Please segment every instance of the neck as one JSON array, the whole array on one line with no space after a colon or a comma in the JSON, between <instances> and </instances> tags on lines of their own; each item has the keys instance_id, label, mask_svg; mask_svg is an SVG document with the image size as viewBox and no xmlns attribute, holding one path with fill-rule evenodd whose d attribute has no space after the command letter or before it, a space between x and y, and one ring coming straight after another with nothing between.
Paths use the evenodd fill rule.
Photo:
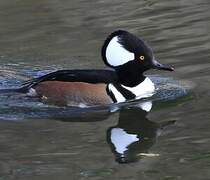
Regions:
<instances>
[{"instance_id":1,"label":"neck","mask_svg":"<svg viewBox=\"0 0 210 180\"><path fill-rule=\"evenodd\" d=\"M116 69L115 69L117 73L118 77L118 83L122 84L123 85L128 87L132 87L136 86L145 80L146 77L143 74L143 72L139 71L140 70L134 67L130 68L126 67L120 67Z\"/></svg>"}]
</instances>

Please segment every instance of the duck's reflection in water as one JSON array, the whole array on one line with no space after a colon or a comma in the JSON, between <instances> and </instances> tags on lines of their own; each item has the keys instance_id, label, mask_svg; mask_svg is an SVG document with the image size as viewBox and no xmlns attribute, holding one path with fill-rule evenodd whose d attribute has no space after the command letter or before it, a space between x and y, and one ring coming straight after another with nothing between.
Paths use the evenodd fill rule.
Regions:
<instances>
[{"instance_id":1,"label":"duck's reflection in water","mask_svg":"<svg viewBox=\"0 0 210 180\"><path fill-rule=\"evenodd\" d=\"M151 121L147 118L147 114L149 113L152 108L152 101L147 101L137 104L131 104L127 106L123 106L119 108L112 107L112 109L116 110L115 113L119 113L119 117L117 125L110 127L106 130L106 137L108 144L109 144L117 162L122 163L129 163L138 161L141 157L155 155L148 152L151 146L155 143L157 138L160 134L162 129L166 126L174 123L176 121L165 121L161 123L158 123ZM80 110L76 109L74 110L74 114L71 113L71 119L69 116L69 111L63 111L58 114L62 114L62 117L56 118L63 121L74 122L89 122L87 123L93 122L107 120L110 115L113 115L107 110L101 109L97 109L97 111L89 111L81 113L81 108Z\"/></svg>"},{"instance_id":2,"label":"duck's reflection in water","mask_svg":"<svg viewBox=\"0 0 210 180\"><path fill-rule=\"evenodd\" d=\"M160 131L163 127L168 125L174 123L174 121L170 121L159 124L151 121L146 117L148 113L152 107L152 102L148 101L150 102L145 102L133 107L128 108L120 111L119 120L117 125L109 128L107 131L107 141L111 148L111 149L115 156L116 161L120 163L126 163L135 162L139 160L142 156L140 155L148 153L149 148L155 143L157 138L160 133Z\"/></svg>"}]
</instances>

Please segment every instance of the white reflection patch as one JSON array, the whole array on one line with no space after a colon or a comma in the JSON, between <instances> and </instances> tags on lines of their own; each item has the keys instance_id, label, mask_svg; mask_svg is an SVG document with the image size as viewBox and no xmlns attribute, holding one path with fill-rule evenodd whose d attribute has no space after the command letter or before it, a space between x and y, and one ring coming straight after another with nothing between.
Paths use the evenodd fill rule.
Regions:
<instances>
[{"instance_id":1,"label":"white reflection patch","mask_svg":"<svg viewBox=\"0 0 210 180\"><path fill-rule=\"evenodd\" d=\"M138 139L137 135L133 134L128 134L127 132L120 128L115 128L111 130L111 141L114 146L115 146L115 149L118 153L122 154L127 150L129 149L127 147L134 142L139 141L139 137Z\"/></svg>"}]
</instances>

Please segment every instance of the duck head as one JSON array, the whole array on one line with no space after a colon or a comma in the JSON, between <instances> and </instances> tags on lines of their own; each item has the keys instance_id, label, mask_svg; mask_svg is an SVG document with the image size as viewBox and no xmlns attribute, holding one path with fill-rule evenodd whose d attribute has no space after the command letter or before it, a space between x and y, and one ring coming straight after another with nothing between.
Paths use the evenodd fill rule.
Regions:
<instances>
[{"instance_id":1,"label":"duck head","mask_svg":"<svg viewBox=\"0 0 210 180\"><path fill-rule=\"evenodd\" d=\"M174 69L173 67L159 63L155 58L152 50L146 42L134 35L126 31L122 30L118 30L109 35L105 41L103 45L101 53L102 53L102 58L105 64L110 67L115 69L118 75L121 82L119 83L130 86L134 86L138 84L144 78L143 74L146 70L153 69L164 70L169 71L173 71Z\"/></svg>"}]
</instances>

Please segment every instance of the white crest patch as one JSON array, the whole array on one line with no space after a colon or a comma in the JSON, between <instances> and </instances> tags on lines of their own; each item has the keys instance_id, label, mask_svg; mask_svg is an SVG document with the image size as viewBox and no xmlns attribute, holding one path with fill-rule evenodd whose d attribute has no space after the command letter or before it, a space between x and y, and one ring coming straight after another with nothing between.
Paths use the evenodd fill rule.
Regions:
<instances>
[{"instance_id":1,"label":"white crest patch","mask_svg":"<svg viewBox=\"0 0 210 180\"><path fill-rule=\"evenodd\" d=\"M147 77L146 76L145 80L138 85L134 87L129 87L122 85L122 87L123 87L131 92L136 95L136 99L144 98L149 97L150 97L154 94L155 88L154 83Z\"/></svg>"},{"instance_id":2,"label":"white crest patch","mask_svg":"<svg viewBox=\"0 0 210 180\"><path fill-rule=\"evenodd\" d=\"M122 65L126 63L135 59L135 57L134 53L132 53L125 49L118 41L118 37L114 37L109 43L106 50L106 57L108 64L110 64L112 66L117 66Z\"/></svg>"}]
</instances>

